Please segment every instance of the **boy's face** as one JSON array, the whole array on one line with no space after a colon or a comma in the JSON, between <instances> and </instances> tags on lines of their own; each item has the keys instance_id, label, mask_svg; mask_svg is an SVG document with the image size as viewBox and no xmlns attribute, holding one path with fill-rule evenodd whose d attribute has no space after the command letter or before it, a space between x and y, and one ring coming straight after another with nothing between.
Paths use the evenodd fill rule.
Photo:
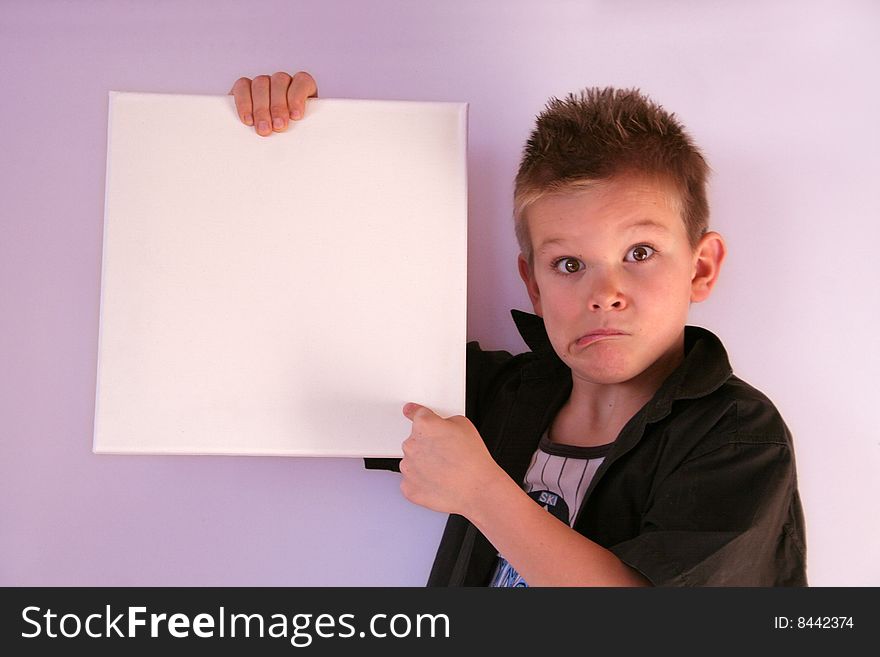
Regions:
<instances>
[{"instance_id":1,"label":"boy's face","mask_svg":"<svg viewBox=\"0 0 880 657\"><path fill-rule=\"evenodd\" d=\"M532 267L520 257L520 272L526 284L536 313L543 317L554 350L571 369L574 376L596 384L615 384L638 380L641 375L657 369L671 370L683 355L683 333L690 303L707 298L724 255L724 244L716 233L707 233L695 250L690 245L680 210L679 196L672 188L646 178L627 176L606 181L588 190L576 190L548 196L536 201L526 212L534 255Z\"/></svg>"}]
</instances>

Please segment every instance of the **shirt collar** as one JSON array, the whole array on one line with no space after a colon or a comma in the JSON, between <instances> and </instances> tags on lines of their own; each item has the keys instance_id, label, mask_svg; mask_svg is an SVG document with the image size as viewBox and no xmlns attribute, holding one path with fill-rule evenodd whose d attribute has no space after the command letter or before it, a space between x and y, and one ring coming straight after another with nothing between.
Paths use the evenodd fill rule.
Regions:
<instances>
[{"instance_id":1,"label":"shirt collar","mask_svg":"<svg viewBox=\"0 0 880 657\"><path fill-rule=\"evenodd\" d=\"M531 351L537 354L543 354L548 350L552 351L552 347L544 323L543 318L534 314L512 309L511 315L516 326L522 338Z\"/></svg>"},{"instance_id":2,"label":"shirt collar","mask_svg":"<svg viewBox=\"0 0 880 657\"><path fill-rule=\"evenodd\" d=\"M655 394L650 404L649 421L657 421L668 413L673 402L677 400L701 398L714 391L730 378L732 371L727 354L719 338L707 329L694 326L685 326L685 358L667 378ZM542 318L536 315L512 309L512 318L523 340L536 357L537 363L554 370L561 366L570 373L569 369L554 352Z\"/></svg>"}]
</instances>

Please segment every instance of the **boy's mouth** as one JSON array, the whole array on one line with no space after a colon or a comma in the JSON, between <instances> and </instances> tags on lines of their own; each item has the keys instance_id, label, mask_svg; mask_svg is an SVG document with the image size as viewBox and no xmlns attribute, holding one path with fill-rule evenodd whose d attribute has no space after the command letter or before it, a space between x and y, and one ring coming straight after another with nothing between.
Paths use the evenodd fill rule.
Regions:
<instances>
[{"instance_id":1,"label":"boy's mouth","mask_svg":"<svg viewBox=\"0 0 880 657\"><path fill-rule=\"evenodd\" d=\"M576 344L579 347L584 347L599 341L618 337L626 335L626 333L616 329L604 328L594 330L584 335L577 339Z\"/></svg>"}]
</instances>

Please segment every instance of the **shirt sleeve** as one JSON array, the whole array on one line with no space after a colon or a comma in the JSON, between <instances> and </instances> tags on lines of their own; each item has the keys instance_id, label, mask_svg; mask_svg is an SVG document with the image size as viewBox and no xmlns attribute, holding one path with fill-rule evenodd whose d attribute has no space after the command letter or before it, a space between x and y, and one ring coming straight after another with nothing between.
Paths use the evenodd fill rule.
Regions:
<instances>
[{"instance_id":1,"label":"shirt sleeve","mask_svg":"<svg viewBox=\"0 0 880 657\"><path fill-rule=\"evenodd\" d=\"M800 536L802 513L796 487L794 461L790 445L784 443L741 440L737 439L685 462L659 484L642 521L642 530L636 537L608 548L625 563L636 569L656 585L677 586L760 586L805 585L804 565L804 546Z\"/></svg>"}]
</instances>

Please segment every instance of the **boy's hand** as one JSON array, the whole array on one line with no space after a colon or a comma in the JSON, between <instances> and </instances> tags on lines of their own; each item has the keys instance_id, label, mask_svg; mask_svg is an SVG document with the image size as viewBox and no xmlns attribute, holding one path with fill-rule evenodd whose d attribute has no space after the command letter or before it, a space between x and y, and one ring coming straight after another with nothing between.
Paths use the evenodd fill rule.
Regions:
<instances>
[{"instance_id":1,"label":"boy's hand","mask_svg":"<svg viewBox=\"0 0 880 657\"><path fill-rule=\"evenodd\" d=\"M292 76L284 72L277 72L271 76L261 75L253 79L242 77L235 82L229 93L234 96L237 113L241 121L247 125L255 127L257 134L265 137L275 132L282 132L287 129L289 120L300 120L304 115L306 98L317 97L318 92L316 81L309 73L301 71Z\"/></svg>"},{"instance_id":2,"label":"boy's hand","mask_svg":"<svg viewBox=\"0 0 880 657\"><path fill-rule=\"evenodd\" d=\"M491 457L481 437L471 422L461 415L443 419L426 407L410 402L403 407L403 414L412 421L412 432L403 444L404 457L399 465L403 478L400 487L405 497L412 502L437 511L468 516L473 502L479 500L485 487L497 477L508 477Z\"/></svg>"}]
</instances>

